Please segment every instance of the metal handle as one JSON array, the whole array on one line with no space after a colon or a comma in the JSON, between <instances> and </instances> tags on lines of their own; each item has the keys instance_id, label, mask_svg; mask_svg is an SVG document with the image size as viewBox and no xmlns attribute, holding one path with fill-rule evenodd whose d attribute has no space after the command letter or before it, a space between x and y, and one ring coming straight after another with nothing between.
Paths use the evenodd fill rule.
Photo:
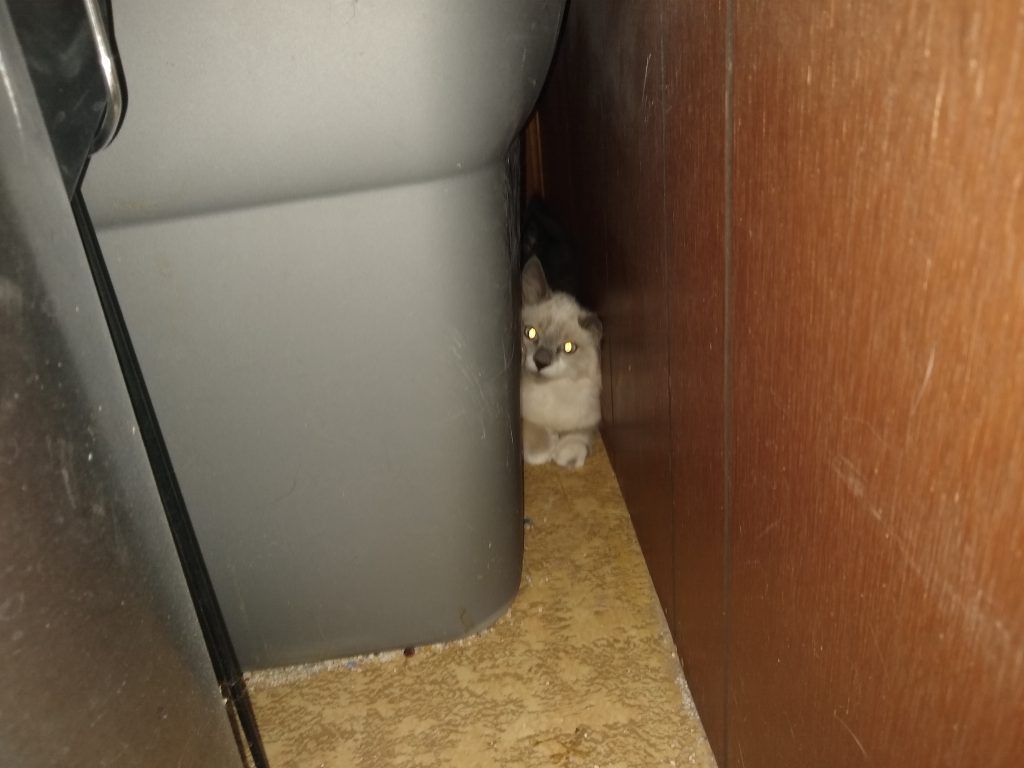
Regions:
<instances>
[{"instance_id":1,"label":"metal handle","mask_svg":"<svg viewBox=\"0 0 1024 768\"><path fill-rule=\"evenodd\" d=\"M107 96L107 107L92 146L92 152L96 152L108 146L116 134L121 121L124 105L123 94L117 68L117 64L104 16L99 7L100 0L83 0L96 47Z\"/></svg>"}]
</instances>

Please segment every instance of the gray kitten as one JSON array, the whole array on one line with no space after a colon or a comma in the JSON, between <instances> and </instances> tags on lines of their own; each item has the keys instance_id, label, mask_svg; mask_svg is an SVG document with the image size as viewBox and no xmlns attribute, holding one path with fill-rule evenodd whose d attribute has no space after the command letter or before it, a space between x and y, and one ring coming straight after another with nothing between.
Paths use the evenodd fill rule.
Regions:
<instances>
[{"instance_id":1,"label":"gray kitten","mask_svg":"<svg viewBox=\"0 0 1024 768\"><path fill-rule=\"evenodd\" d=\"M600 419L601 370L600 359L601 322L595 314L583 309L570 294L551 291L539 260L534 257L527 262L522 271L523 306L521 396L524 460L531 464L542 464L552 460L564 467L575 468L581 466L588 456Z\"/></svg>"}]
</instances>

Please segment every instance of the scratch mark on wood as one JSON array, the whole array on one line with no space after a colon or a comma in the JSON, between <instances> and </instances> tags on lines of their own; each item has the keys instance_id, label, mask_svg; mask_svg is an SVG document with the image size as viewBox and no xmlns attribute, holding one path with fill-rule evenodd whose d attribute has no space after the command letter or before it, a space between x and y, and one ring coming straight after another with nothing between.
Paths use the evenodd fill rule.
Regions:
<instances>
[{"instance_id":1,"label":"scratch mark on wood","mask_svg":"<svg viewBox=\"0 0 1024 768\"><path fill-rule=\"evenodd\" d=\"M755 537L755 541L759 540L765 536L770 532L779 526L781 521L778 518L768 525Z\"/></svg>"},{"instance_id":2,"label":"scratch mark on wood","mask_svg":"<svg viewBox=\"0 0 1024 768\"><path fill-rule=\"evenodd\" d=\"M863 744L851 727L839 716L837 710L833 710L833 716L847 732L852 738L865 759L868 760L869 756Z\"/></svg>"},{"instance_id":3,"label":"scratch mark on wood","mask_svg":"<svg viewBox=\"0 0 1024 768\"><path fill-rule=\"evenodd\" d=\"M967 596L949 576L936 568L927 568L914 556L910 543L890 524L887 531L910 570L929 593L934 594L946 602L947 606L955 611L973 628L981 627L991 630L986 633L991 643L983 643L978 647L993 661L998 662L1017 642L1013 632L999 619L997 611L990 598L983 589L977 587L972 596ZM992 643L998 644L998 649Z\"/></svg>"},{"instance_id":4,"label":"scratch mark on wood","mask_svg":"<svg viewBox=\"0 0 1024 768\"><path fill-rule=\"evenodd\" d=\"M649 66L652 54L648 53L646 60L645 67L642 89L642 95L641 104L643 104L646 94L646 88L648 80L649 70Z\"/></svg>"},{"instance_id":5,"label":"scratch mark on wood","mask_svg":"<svg viewBox=\"0 0 1024 768\"><path fill-rule=\"evenodd\" d=\"M934 142L938 137L939 126L941 107L943 102L946 85L946 71L944 69L940 77L939 84L937 89L933 111L931 127L931 141Z\"/></svg>"},{"instance_id":6,"label":"scratch mark on wood","mask_svg":"<svg viewBox=\"0 0 1024 768\"><path fill-rule=\"evenodd\" d=\"M854 424L860 424L866 427L871 433L874 438L886 449L891 450L895 450L893 446L886 440L876 427L872 425L869 421L859 417L844 416L842 421Z\"/></svg>"},{"instance_id":7,"label":"scratch mark on wood","mask_svg":"<svg viewBox=\"0 0 1024 768\"><path fill-rule=\"evenodd\" d=\"M911 405L910 415L913 416L928 385L934 369L936 348L935 344L933 344L930 352L928 361L922 383L917 392Z\"/></svg>"},{"instance_id":8,"label":"scratch mark on wood","mask_svg":"<svg viewBox=\"0 0 1024 768\"><path fill-rule=\"evenodd\" d=\"M852 495L859 499L864 497L866 489L865 483L855 464L850 459L840 456L835 458L832 463L832 470L848 489Z\"/></svg>"}]
</instances>

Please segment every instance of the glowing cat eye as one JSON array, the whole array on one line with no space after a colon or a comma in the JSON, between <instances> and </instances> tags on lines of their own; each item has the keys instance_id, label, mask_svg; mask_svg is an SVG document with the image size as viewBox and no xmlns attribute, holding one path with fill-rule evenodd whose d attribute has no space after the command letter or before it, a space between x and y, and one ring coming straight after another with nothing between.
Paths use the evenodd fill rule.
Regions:
<instances>
[{"instance_id":1,"label":"glowing cat eye","mask_svg":"<svg viewBox=\"0 0 1024 768\"><path fill-rule=\"evenodd\" d=\"M532 326L530 326L525 329L525 335L527 339L532 340L536 340L539 334L536 328Z\"/></svg>"},{"instance_id":2,"label":"glowing cat eye","mask_svg":"<svg viewBox=\"0 0 1024 768\"><path fill-rule=\"evenodd\" d=\"M565 341L561 349L566 353L570 354L577 350L577 346L571 341Z\"/></svg>"}]
</instances>

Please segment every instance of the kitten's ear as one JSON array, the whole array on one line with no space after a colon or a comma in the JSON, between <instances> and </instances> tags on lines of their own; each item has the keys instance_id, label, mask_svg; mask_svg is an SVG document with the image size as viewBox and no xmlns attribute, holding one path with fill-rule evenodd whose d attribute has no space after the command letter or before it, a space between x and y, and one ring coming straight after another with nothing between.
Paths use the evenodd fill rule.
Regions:
<instances>
[{"instance_id":1,"label":"kitten's ear","mask_svg":"<svg viewBox=\"0 0 1024 768\"><path fill-rule=\"evenodd\" d=\"M538 303L549 297L551 293L541 264L538 258L534 256L529 259L522 270L522 286L523 304L529 305Z\"/></svg>"},{"instance_id":2,"label":"kitten's ear","mask_svg":"<svg viewBox=\"0 0 1024 768\"><path fill-rule=\"evenodd\" d=\"M579 315L578 320L579 325L584 329L592 333L598 339L602 338L603 328L601 321L595 313L589 311L585 311Z\"/></svg>"}]
</instances>

